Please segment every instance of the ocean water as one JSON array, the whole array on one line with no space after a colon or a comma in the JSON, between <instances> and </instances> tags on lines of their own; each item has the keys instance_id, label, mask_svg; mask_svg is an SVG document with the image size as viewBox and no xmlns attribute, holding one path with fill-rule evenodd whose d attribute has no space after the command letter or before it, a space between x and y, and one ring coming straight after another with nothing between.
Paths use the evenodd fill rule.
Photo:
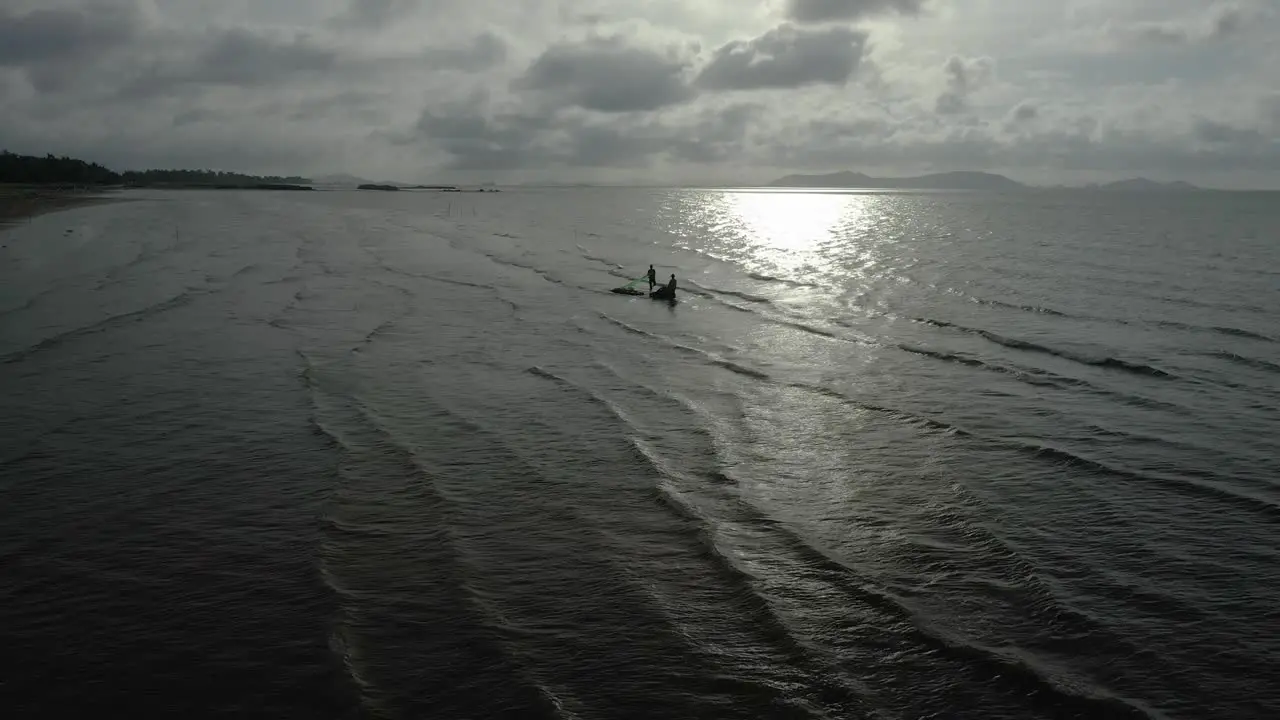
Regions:
<instances>
[{"instance_id":1,"label":"ocean water","mask_svg":"<svg viewBox=\"0 0 1280 720\"><path fill-rule=\"evenodd\" d=\"M1273 667L1280 654L1280 206L1272 195L880 194L642 189L513 189L494 194L129 192L127 201L49 215L0 231L0 632L6 659L0 703L8 717L503 718L1277 718L1280 707ZM676 304L608 293L652 264L682 288Z\"/></svg>"}]
</instances>

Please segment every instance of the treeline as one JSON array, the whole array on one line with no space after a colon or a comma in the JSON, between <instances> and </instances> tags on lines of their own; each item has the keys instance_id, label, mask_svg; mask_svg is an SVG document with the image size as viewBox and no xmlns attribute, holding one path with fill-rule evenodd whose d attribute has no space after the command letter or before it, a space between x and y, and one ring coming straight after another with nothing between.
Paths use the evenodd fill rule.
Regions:
<instances>
[{"instance_id":1,"label":"treeline","mask_svg":"<svg viewBox=\"0 0 1280 720\"><path fill-rule=\"evenodd\" d=\"M207 170L176 170L154 169L118 173L100 165L69 157L59 157L49 154L43 157L16 154L8 151L0 151L0 183L99 185L154 185L158 184L227 186L231 185L282 184L304 184L312 182L304 177L255 176L231 172Z\"/></svg>"},{"instance_id":2,"label":"treeline","mask_svg":"<svg viewBox=\"0 0 1280 720\"><path fill-rule=\"evenodd\" d=\"M251 184L257 183L266 184L306 184L312 181L304 177L256 176L224 171L198 170L168 170L153 169L142 171L126 171L120 175L125 184L208 184L212 185Z\"/></svg>"},{"instance_id":3,"label":"treeline","mask_svg":"<svg viewBox=\"0 0 1280 720\"><path fill-rule=\"evenodd\" d=\"M0 151L0 182L7 183L40 184L118 184L122 182L120 175L98 164L67 157L56 157L51 154L41 157L20 155L5 151Z\"/></svg>"}]
</instances>

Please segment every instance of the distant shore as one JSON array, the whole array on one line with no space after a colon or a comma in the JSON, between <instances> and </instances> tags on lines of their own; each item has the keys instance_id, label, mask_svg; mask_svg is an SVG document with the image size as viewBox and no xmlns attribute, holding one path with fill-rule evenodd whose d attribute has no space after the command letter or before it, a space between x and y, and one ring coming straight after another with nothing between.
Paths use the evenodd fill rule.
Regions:
<instances>
[{"instance_id":1,"label":"distant shore","mask_svg":"<svg viewBox=\"0 0 1280 720\"><path fill-rule=\"evenodd\" d=\"M111 190L95 187L82 188L58 186L6 184L0 184L0 228L15 224L36 216L81 206L119 201Z\"/></svg>"}]
</instances>

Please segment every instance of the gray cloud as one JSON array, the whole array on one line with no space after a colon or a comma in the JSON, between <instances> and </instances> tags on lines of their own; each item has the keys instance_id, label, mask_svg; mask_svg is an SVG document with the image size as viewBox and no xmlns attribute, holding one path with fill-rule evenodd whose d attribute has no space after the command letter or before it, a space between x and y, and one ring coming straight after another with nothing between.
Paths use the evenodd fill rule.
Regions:
<instances>
[{"instance_id":1,"label":"gray cloud","mask_svg":"<svg viewBox=\"0 0 1280 720\"><path fill-rule=\"evenodd\" d=\"M980 58L964 59L957 56L951 56L943 67L946 80L946 88L935 100L935 111L939 114L956 114L964 112L969 108L969 96L989 80L994 72L994 62L989 58Z\"/></svg>"},{"instance_id":2,"label":"gray cloud","mask_svg":"<svg viewBox=\"0 0 1280 720\"><path fill-rule=\"evenodd\" d=\"M653 110L690 100L694 94L685 79L687 63L680 59L665 56L653 50L628 46L622 38L598 38L577 44L558 44L547 48L511 86L516 90L543 93L565 103L600 112L613 113Z\"/></svg>"},{"instance_id":3,"label":"gray cloud","mask_svg":"<svg viewBox=\"0 0 1280 720\"><path fill-rule=\"evenodd\" d=\"M786 17L800 23L818 23L855 20L874 15L894 12L906 15L918 15L927 0L786 0Z\"/></svg>"},{"instance_id":4,"label":"gray cloud","mask_svg":"<svg viewBox=\"0 0 1280 720\"><path fill-rule=\"evenodd\" d=\"M453 69L474 72L490 68L501 64L506 60L508 52L507 43L499 36L491 32L484 32L472 39L468 44L460 46L444 46L436 48L428 48L422 52L421 59L432 69Z\"/></svg>"},{"instance_id":5,"label":"gray cloud","mask_svg":"<svg viewBox=\"0 0 1280 720\"><path fill-rule=\"evenodd\" d=\"M394 139L401 146L414 147L430 144L450 156L445 169L488 170L513 170L530 165L552 162L555 157L547 146L547 135L555 131L557 125L555 115L490 110L486 93L478 93L460 102L426 106L410 132Z\"/></svg>"},{"instance_id":6,"label":"gray cloud","mask_svg":"<svg viewBox=\"0 0 1280 720\"><path fill-rule=\"evenodd\" d=\"M1238 148L1264 148L1268 143L1267 138L1255 128L1243 128L1209 119L1199 119L1194 126L1194 137L1202 143L1212 146L1224 146Z\"/></svg>"},{"instance_id":7,"label":"gray cloud","mask_svg":"<svg viewBox=\"0 0 1280 720\"><path fill-rule=\"evenodd\" d=\"M37 10L23 14L0 9L0 65L18 66L72 58L81 59L127 43L138 35L143 18L126 7L91 7L81 9L57 9Z\"/></svg>"},{"instance_id":8,"label":"gray cloud","mask_svg":"<svg viewBox=\"0 0 1280 720\"><path fill-rule=\"evenodd\" d=\"M774 132L787 139L765 148L774 166L826 169L891 167L902 173L961 169L984 169L1021 176L1030 168L1054 167L1056 172L1103 173L1112 177L1143 175L1170 178L1192 178L1209 173L1255 173L1262 175L1280 173L1280 145L1266 141L1254 130L1211 122L1198 122L1188 134L1177 132L1157 133L1142 127L1127 127L1124 123L1085 115L1053 115L1037 110L1037 123L1010 129L1006 124L981 122L965 127L945 124L941 119L877 123L861 119L803 124L801 133Z\"/></svg>"},{"instance_id":9,"label":"gray cloud","mask_svg":"<svg viewBox=\"0 0 1280 720\"><path fill-rule=\"evenodd\" d=\"M212 121L216 121L226 117L225 113L220 112L214 109L200 107L180 112L173 117L172 123L175 128Z\"/></svg>"},{"instance_id":10,"label":"gray cloud","mask_svg":"<svg viewBox=\"0 0 1280 720\"><path fill-rule=\"evenodd\" d=\"M1268 94L1258 100L1257 109L1263 125L1274 138L1280 138L1280 92Z\"/></svg>"},{"instance_id":11,"label":"gray cloud","mask_svg":"<svg viewBox=\"0 0 1280 720\"><path fill-rule=\"evenodd\" d=\"M22 13L0 9L0 67L17 68L38 92L55 92L75 84L86 63L101 63L110 59L144 35L146 20L131 4L107 4L76 8L37 9Z\"/></svg>"},{"instance_id":12,"label":"gray cloud","mask_svg":"<svg viewBox=\"0 0 1280 720\"><path fill-rule=\"evenodd\" d=\"M1025 123L1035 120L1039 115L1039 108L1032 103L1024 101L1013 108L1010 113L1010 120L1016 123Z\"/></svg>"},{"instance_id":13,"label":"gray cloud","mask_svg":"<svg viewBox=\"0 0 1280 720\"><path fill-rule=\"evenodd\" d=\"M697 77L696 85L709 90L748 90L794 88L820 84L839 85L846 83L856 72L862 60L868 37L865 32L845 27L806 29L785 23L750 41L733 41L716 50L710 62Z\"/></svg>"},{"instance_id":14,"label":"gray cloud","mask_svg":"<svg viewBox=\"0 0 1280 720\"><path fill-rule=\"evenodd\" d=\"M284 41L240 29L235 29L222 34L195 61L184 79L194 82L235 85L259 85L270 84L293 74L326 72L332 70L338 61L338 53L332 49L321 46L304 38L297 38Z\"/></svg>"},{"instance_id":15,"label":"gray cloud","mask_svg":"<svg viewBox=\"0 0 1280 720\"><path fill-rule=\"evenodd\" d=\"M504 62L508 48L501 38L490 33L481 34L465 44L430 47L416 54L399 56L365 56L303 36L285 37L235 28L207 37L191 39L178 36L155 38L155 46L164 48L162 55L142 64L119 88L119 97L133 101L202 92L208 87L265 88L303 83L346 83L387 73L402 67L406 72L437 72L446 71L479 72Z\"/></svg>"},{"instance_id":16,"label":"gray cloud","mask_svg":"<svg viewBox=\"0 0 1280 720\"><path fill-rule=\"evenodd\" d=\"M1241 34L1246 31L1252 14L1235 4L1220 4L1209 8L1208 14L1200 19L1185 21L1143 22L1122 30L1122 35L1127 35L1138 41L1158 44L1179 45L1222 41Z\"/></svg>"},{"instance_id":17,"label":"gray cloud","mask_svg":"<svg viewBox=\"0 0 1280 720\"><path fill-rule=\"evenodd\" d=\"M345 11L329 20L328 25L336 29L376 30L384 28L397 21L403 20L416 12L421 6L421 0L351 0Z\"/></svg>"},{"instance_id":18,"label":"gray cloud","mask_svg":"<svg viewBox=\"0 0 1280 720\"><path fill-rule=\"evenodd\" d=\"M752 183L785 172L841 168L893 175L932 169L988 169L1052 181L1065 173L1180 174L1280 186L1280 104L1270 70L1280 59L1273 41L1280 13L1263 12L1270 0L1213 5L1192 0L1118 0L1090 3L1064 25L1061 8L1042 3L1006 4L953 0L954 16L934 17L925 2L802 0L773 2L792 22L774 28L767 12L746 12L733 0L639 4L613 0L431 0L279 0L269 3L198 0L0 0L0 142L18 152L73 154L117 167L196 165L254 172L346 172L387 179L430 179L436 171L496 179L529 177L580 180L625 177L655 182L693 177ZM860 20L892 15L915 18L890 30L851 27Z\"/></svg>"},{"instance_id":19,"label":"gray cloud","mask_svg":"<svg viewBox=\"0 0 1280 720\"><path fill-rule=\"evenodd\" d=\"M193 94L213 86L244 88L267 88L295 81L303 77L324 78L343 62L340 51L303 37L287 39L236 28L205 37L157 36L153 38L153 56L115 72L133 71L120 82L116 97L133 102L147 99Z\"/></svg>"},{"instance_id":20,"label":"gray cloud","mask_svg":"<svg viewBox=\"0 0 1280 720\"><path fill-rule=\"evenodd\" d=\"M302 122L319 119L332 119L362 123L383 124L390 118L387 109L389 93L354 90L345 90L281 104L277 113L284 116L291 122Z\"/></svg>"},{"instance_id":21,"label":"gray cloud","mask_svg":"<svg viewBox=\"0 0 1280 720\"><path fill-rule=\"evenodd\" d=\"M522 108L518 106L497 106L486 93L477 93L459 102L427 105L410 131L394 137L400 146L440 148L449 156L444 168L452 171L481 172L517 171L531 167L598 169L646 168L663 159L687 163L718 163L739 156L754 120L764 108L757 104L730 104L693 112L681 109L676 116L630 115L601 116L566 107Z\"/></svg>"}]
</instances>

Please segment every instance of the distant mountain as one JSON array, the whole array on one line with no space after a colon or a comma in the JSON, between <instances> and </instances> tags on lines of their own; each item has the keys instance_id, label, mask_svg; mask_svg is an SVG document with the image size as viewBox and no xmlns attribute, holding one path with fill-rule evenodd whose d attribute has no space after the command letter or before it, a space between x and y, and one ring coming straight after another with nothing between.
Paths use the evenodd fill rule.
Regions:
<instances>
[{"instance_id":1,"label":"distant mountain","mask_svg":"<svg viewBox=\"0 0 1280 720\"><path fill-rule=\"evenodd\" d=\"M854 188L881 189L962 189L985 190L1014 190L1027 188L1022 184L1000 175L981 172L950 172L899 178L877 178L858 172L846 171L819 175L789 175L774 181L768 185L775 187Z\"/></svg>"},{"instance_id":2,"label":"distant mountain","mask_svg":"<svg viewBox=\"0 0 1280 720\"><path fill-rule=\"evenodd\" d=\"M372 182L364 178L344 173L339 173L315 178L314 182L318 184L353 185L367 184Z\"/></svg>"},{"instance_id":3,"label":"distant mountain","mask_svg":"<svg viewBox=\"0 0 1280 720\"><path fill-rule=\"evenodd\" d=\"M1183 181L1177 181L1164 183L1140 177L1107 183L1096 186L1097 189L1111 191L1181 191L1200 190L1201 188Z\"/></svg>"}]
</instances>

